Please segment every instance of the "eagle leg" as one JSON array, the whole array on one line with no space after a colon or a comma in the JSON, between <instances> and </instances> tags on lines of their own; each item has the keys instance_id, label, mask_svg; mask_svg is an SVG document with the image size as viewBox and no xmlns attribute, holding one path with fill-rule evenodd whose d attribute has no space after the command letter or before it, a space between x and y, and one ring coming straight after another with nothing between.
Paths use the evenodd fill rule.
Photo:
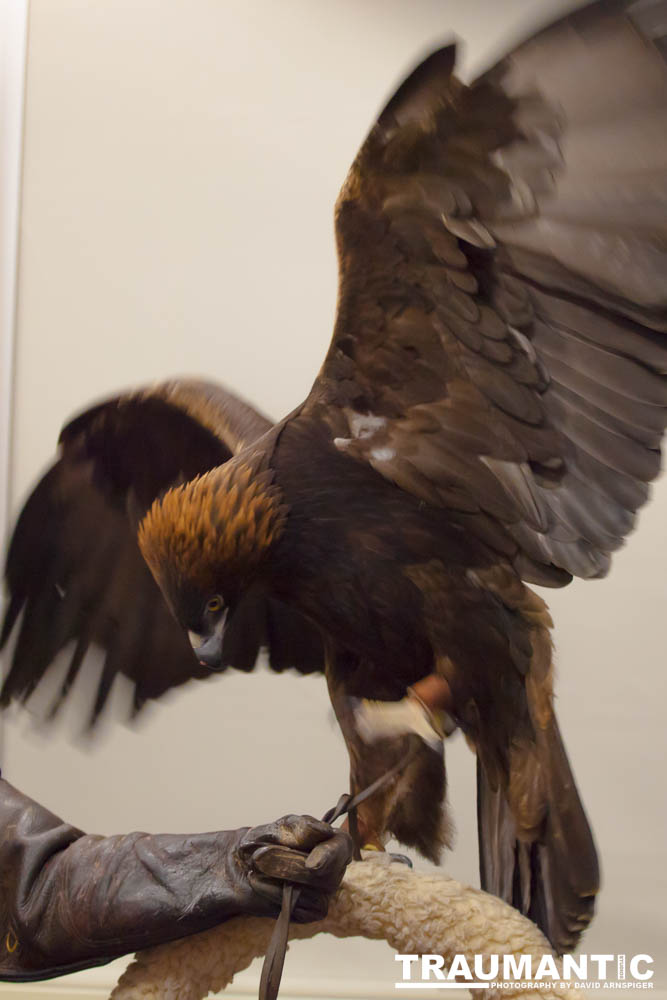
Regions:
<instances>
[{"instance_id":1,"label":"eagle leg","mask_svg":"<svg viewBox=\"0 0 667 1000\"><path fill-rule=\"evenodd\" d=\"M362 839L358 817L358 807L354 807L350 811L342 827L349 832L352 839L354 848L353 855L353 860L363 860L362 851L384 851L384 846L379 842L383 839L378 835L370 834L365 823L364 835ZM404 864L413 869L413 863L409 856L401 853L389 852L388 856L392 861Z\"/></svg>"},{"instance_id":2,"label":"eagle leg","mask_svg":"<svg viewBox=\"0 0 667 1000\"><path fill-rule=\"evenodd\" d=\"M430 747L424 740L411 740L410 727L400 726L385 738L365 742L358 729L355 712L369 696L386 699L378 704L380 708L390 710L409 700L417 716L424 720L427 713L415 697L405 698L405 685L399 679L377 684L377 676L368 663L345 654L332 651L327 662L327 680L332 704L346 744L350 760L350 792L354 796L392 771L392 775L376 791L357 806L358 844L361 848L383 851L388 840L393 836L401 843L414 848L437 864L441 850L450 840L444 802L446 786L442 738L430 727L425 731L434 739ZM404 764L412 744L415 748L411 762ZM431 701L433 692L425 690L426 700Z\"/></svg>"},{"instance_id":3,"label":"eagle leg","mask_svg":"<svg viewBox=\"0 0 667 1000\"><path fill-rule=\"evenodd\" d=\"M347 817L343 826L350 834L361 858L361 851L379 851L384 852L385 848L386 834L383 829L384 821L383 811L373 807L370 799L356 808L354 821ZM356 783L352 777L352 794L356 794L362 788L355 788Z\"/></svg>"}]
</instances>

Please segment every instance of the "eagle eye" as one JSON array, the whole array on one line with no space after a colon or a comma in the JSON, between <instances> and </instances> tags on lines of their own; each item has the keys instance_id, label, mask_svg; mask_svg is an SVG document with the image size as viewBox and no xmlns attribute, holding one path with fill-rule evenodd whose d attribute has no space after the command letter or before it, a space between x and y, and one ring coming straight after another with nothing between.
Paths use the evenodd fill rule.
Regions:
<instances>
[{"instance_id":1,"label":"eagle eye","mask_svg":"<svg viewBox=\"0 0 667 1000\"><path fill-rule=\"evenodd\" d=\"M215 595L207 601L206 608L206 612L210 614L214 614L220 611L223 607L223 601L221 595Z\"/></svg>"}]
</instances>

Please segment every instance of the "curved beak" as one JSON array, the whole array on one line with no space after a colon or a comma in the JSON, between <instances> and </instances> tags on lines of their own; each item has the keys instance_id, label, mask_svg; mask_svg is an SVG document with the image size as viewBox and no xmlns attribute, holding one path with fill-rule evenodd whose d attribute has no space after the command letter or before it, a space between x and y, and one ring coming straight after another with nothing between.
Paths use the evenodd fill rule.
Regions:
<instances>
[{"instance_id":1,"label":"curved beak","mask_svg":"<svg viewBox=\"0 0 667 1000\"><path fill-rule=\"evenodd\" d=\"M222 662L223 639L226 616L225 614L216 625L214 631L207 635L189 631L188 636L195 655L201 664L212 670L220 670L224 669Z\"/></svg>"}]
</instances>

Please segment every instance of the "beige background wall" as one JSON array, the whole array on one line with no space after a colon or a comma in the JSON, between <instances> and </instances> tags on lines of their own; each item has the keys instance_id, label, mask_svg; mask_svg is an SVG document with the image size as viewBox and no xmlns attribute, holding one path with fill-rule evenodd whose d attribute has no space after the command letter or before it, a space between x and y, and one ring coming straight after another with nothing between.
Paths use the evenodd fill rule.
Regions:
<instances>
[{"instance_id":1,"label":"beige background wall","mask_svg":"<svg viewBox=\"0 0 667 1000\"><path fill-rule=\"evenodd\" d=\"M382 101L421 54L456 33L467 41L462 64L479 67L502 44L567 4L530 0L49 0L31 0L11 494L14 510L51 456L58 430L70 413L119 388L179 372L217 376L276 417L299 402L308 389L328 343L337 292L331 210L346 169ZM9 780L83 828L108 833L132 829L190 831L262 822L290 810L322 813L346 787L346 758L320 679L273 678L262 671L191 688L151 709L138 730L110 723L94 746L74 739L75 713L47 735L33 732L25 711L5 723L3 769ZM610 579L549 594L557 623L559 716L603 857L604 886L597 920L585 941L588 952L646 952L655 956L658 978L667 986L665 749L665 661L667 490L663 481L628 548L618 556ZM395 975L393 954L380 944L326 941L293 947L286 966L285 995L390 996ZM459 737L447 748L459 845L446 866L458 878L476 881L473 760ZM108 969L75 977L73 984L112 981ZM254 972L239 979L241 993L254 990Z\"/></svg>"}]
</instances>

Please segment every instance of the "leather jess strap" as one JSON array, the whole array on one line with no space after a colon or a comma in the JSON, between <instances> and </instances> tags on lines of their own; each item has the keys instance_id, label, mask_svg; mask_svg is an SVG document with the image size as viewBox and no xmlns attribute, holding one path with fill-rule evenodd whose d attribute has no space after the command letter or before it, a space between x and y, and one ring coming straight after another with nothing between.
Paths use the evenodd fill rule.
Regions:
<instances>
[{"instance_id":1,"label":"leather jess strap","mask_svg":"<svg viewBox=\"0 0 667 1000\"><path fill-rule=\"evenodd\" d=\"M263 964L259 989L259 1000L277 1000L285 960L291 917L299 897L300 889L286 880L283 889L281 910L276 922ZM420 748L422 742L417 738L400 761L356 795L343 794L335 805L324 814L321 821L332 824L343 815L348 814L350 831L354 844L354 855L356 860L361 859L355 812L355 808L383 787L409 764ZM291 850L277 846L271 848L271 867L276 876L287 880L296 876L305 869L305 857Z\"/></svg>"}]
</instances>

